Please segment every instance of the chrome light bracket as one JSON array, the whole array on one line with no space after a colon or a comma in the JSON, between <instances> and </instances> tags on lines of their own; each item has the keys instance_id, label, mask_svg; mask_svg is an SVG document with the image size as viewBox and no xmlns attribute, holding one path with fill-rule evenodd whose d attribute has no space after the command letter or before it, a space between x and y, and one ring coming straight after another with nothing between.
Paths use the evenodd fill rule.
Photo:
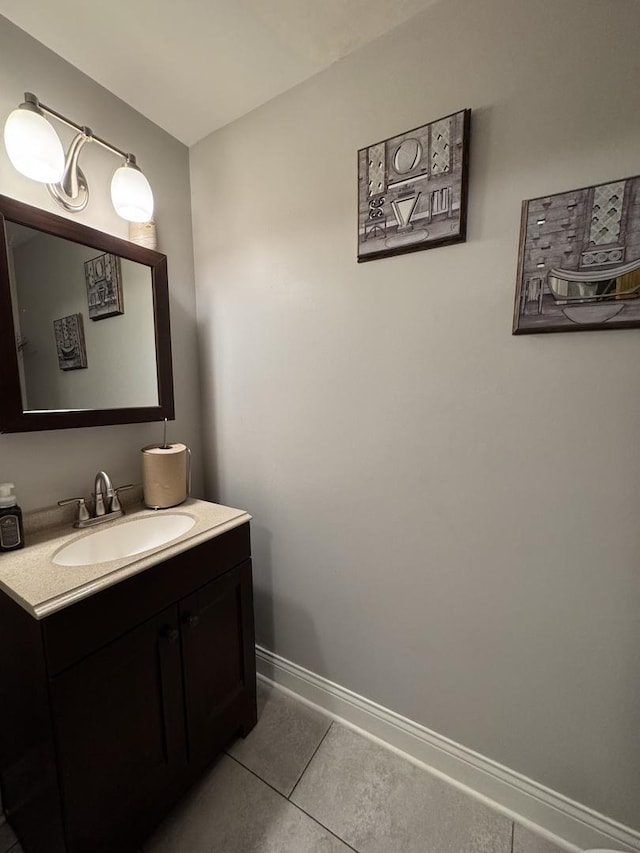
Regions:
<instances>
[{"instance_id":1,"label":"chrome light bracket","mask_svg":"<svg viewBox=\"0 0 640 853\"><path fill-rule=\"evenodd\" d=\"M76 135L70 144L65 160L65 166L63 176L59 183L46 185L51 197L65 209L70 212L78 212L83 210L87 205L89 198L89 190L87 181L83 172L80 168L78 161L80 153L86 144L93 141L92 131L84 126Z\"/></svg>"}]
</instances>

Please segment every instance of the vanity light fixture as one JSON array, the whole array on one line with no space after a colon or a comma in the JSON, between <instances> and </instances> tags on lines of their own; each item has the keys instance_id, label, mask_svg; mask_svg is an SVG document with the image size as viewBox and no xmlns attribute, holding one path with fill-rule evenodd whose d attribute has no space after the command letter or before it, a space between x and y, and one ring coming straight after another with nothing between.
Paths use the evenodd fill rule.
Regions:
<instances>
[{"instance_id":1,"label":"vanity light fixture","mask_svg":"<svg viewBox=\"0 0 640 853\"><path fill-rule=\"evenodd\" d=\"M137 165L134 155L122 151L96 135L88 127L79 125L39 101L33 93L25 93L25 101L8 116L4 131L5 147L13 166L26 177L46 184L51 197L68 212L80 212L88 204L89 190L86 178L79 166L79 155L87 143L94 142L123 159L122 165L115 171L111 184L112 203L119 216L131 222L149 222L153 215L153 194L148 181ZM51 116L76 131L65 157L62 143L46 116Z\"/></svg>"}]
</instances>

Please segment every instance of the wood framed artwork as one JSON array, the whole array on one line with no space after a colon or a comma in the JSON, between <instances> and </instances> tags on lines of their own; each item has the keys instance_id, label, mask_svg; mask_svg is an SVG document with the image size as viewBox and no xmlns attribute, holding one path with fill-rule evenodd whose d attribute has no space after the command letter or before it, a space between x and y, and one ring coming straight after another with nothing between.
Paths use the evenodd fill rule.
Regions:
<instances>
[{"instance_id":1,"label":"wood framed artwork","mask_svg":"<svg viewBox=\"0 0 640 853\"><path fill-rule=\"evenodd\" d=\"M513 329L514 334L640 327L640 175L529 200L523 202Z\"/></svg>"},{"instance_id":2,"label":"wood framed artwork","mask_svg":"<svg viewBox=\"0 0 640 853\"><path fill-rule=\"evenodd\" d=\"M361 262L466 241L466 220L471 109L465 109L362 149L358 153L358 262Z\"/></svg>"},{"instance_id":3,"label":"wood framed artwork","mask_svg":"<svg viewBox=\"0 0 640 853\"><path fill-rule=\"evenodd\" d=\"M112 254L102 254L84 263L87 292L89 319L98 320L124 314L124 309L122 291L120 265L120 258Z\"/></svg>"},{"instance_id":4,"label":"wood framed artwork","mask_svg":"<svg viewBox=\"0 0 640 853\"><path fill-rule=\"evenodd\" d=\"M87 368L87 358L83 322L82 314L77 313L53 321L59 368L63 371Z\"/></svg>"}]
</instances>

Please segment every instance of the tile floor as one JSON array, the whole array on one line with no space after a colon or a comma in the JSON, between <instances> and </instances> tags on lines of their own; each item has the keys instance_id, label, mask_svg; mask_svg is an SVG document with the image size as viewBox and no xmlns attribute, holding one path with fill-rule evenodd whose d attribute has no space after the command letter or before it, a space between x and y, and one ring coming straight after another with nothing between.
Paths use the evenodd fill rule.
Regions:
<instances>
[{"instance_id":1,"label":"tile floor","mask_svg":"<svg viewBox=\"0 0 640 853\"><path fill-rule=\"evenodd\" d=\"M563 853L560 849L385 748L298 701L286 693L258 681L258 724L246 739L235 742L193 791L179 804L143 846L144 853L350 853L537 853Z\"/></svg>"},{"instance_id":2,"label":"tile floor","mask_svg":"<svg viewBox=\"0 0 640 853\"><path fill-rule=\"evenodd\" d=\"M351 853L563 853L558 848L387 749L274 688L258 682L258 725L246 739L235 742L191 792L182 800L144 844L141 853ZM22 853L9 826L0 824L0 853Z\"/></svg>"}]
</instances>

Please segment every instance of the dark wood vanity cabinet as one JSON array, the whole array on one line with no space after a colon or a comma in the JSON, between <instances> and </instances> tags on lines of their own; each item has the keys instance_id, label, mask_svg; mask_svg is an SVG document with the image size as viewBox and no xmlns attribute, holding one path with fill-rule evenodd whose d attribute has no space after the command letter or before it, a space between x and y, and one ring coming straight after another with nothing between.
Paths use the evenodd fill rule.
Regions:
<instances>
[{"instance_id":1,"label":"dark wood vanity cabinet","mask_svg":"<svg viewBox=\"0 0 640 853\"><path fill-rule=\"evenodd\" d=\"M4 594L0 595L0 629L3 693L8 692L7 703L0 703L0 773L4 808L27 853L124 853L137 847L167 810L236 734L246 734L256 722L255 661L249 527L245 524L38 621Z\"/></svg>"}]
</instances>

